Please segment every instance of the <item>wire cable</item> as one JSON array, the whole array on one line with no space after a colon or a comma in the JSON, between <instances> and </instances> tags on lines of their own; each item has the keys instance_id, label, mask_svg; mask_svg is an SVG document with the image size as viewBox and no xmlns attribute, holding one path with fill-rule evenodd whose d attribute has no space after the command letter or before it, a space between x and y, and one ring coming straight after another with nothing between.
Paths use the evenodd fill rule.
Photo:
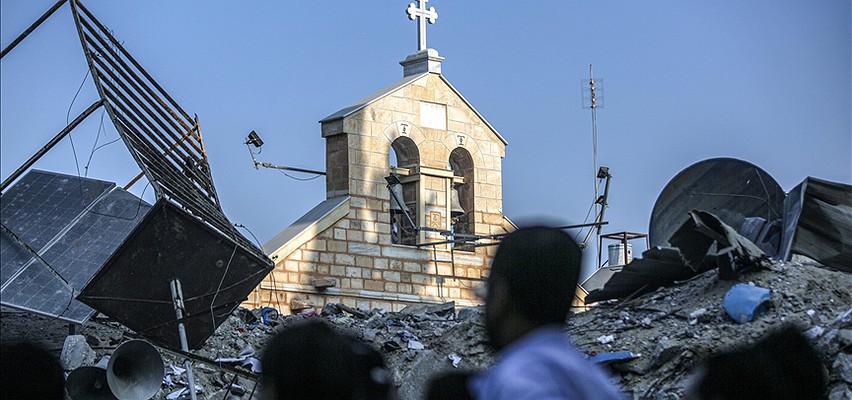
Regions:
<instances>
[{"instance_id":1,"label":"wire cable","mask_svg":"<svg viewBox=\"0 0 852 400\"><path fill-rule=\"evenodd\" d=\"M768 210L775 214L777 216L781 216L772 206L770 202L770 195L763 179L760 172L757 168L754 168L754 171L758 178L760 182L765 193L766 197L765 201L768 207ZM767 212L767 216L766 220L769 221L771 216Z\"/></svg>"},{"instance_id":2,"label":"wire cable","mask_svg":"<svg viewBox=\"0 0 852 400\"><path fill-rule=\"evenodd\" d=\"M212 331L215 332L217 327L215 320L215 316L214 307L215 301L219 293L229 270L232 261L239 246L238 242L234 239L234 248L230 257L226 265L220 281L211 301L210 305L210 309L212 325Z\"/></svg>"},{"instance_id":3,"label":"wire cable","mask_svg":"<svg viewBox=\"0 0 852 400\"><path fill-rule=\"evenodd\" d=\"M66 115L66 125L70 124L70 113L73 106L82 88L89 76L90 72L88 67L84 78L78 88L69 105ZM71 144L72 152L74 156L77 173L78 177L81 176L79 164L76 151L71 132L69 132L68 137ZM81 190L82 192L82 185Z\"/></svg>"},{"instance_id":4,"label":"wire cable","mask_svg":"<svg viewBox=\"0 0 852 400\"><path fill-rule=\"evenodd\" d=\"M96 137L91 150L86 164L84 167L84 176L87 176L88 174L89 167L92 161L94 153L102 148L112 144L120 140L120 138L115 139L99 146L98 147L98 143L101 133L101 132L105 132L104 127L104 120L105 110L103 110L100 118L100 122Z\"/></svg>"},{"instance_id":5,"label":"wire cable","mask_svg":"<svg viewBox=\"0 0 852 400\"><path fill-rule=\"evenodd\" d=\"M598 194L600 186L603 182L603 179L598 179L596 188L595 193L596 193L595 198L592 203L583 221L583 225L584 224L588 223L589 218L593 209L595 209L595 205L597 205L597 201L598 197L597 192ZM576 242L580 236L583 232L583 229L580 229L574 239ZM596 228L593 226L588 228L591 230ZM596 209L596 218L599 213Z\"/></svg>"},{"instance_id":6,"label":"wire cable","mask_svg":"<svg viewBox=\"0 0 852 400\"><path fill-rule=\"evenodd\" d=\"M270 275L274 289L272 294L274 294L277 308L276 308L279 312L282 310L279 297L277 294L277 283L275 278L274 271L270 271ZM234 224L235 227L244 229L251 235L258 247L262 252L262 247L258 239L249 228L242 224ZM273 306L270 297L270 302L266 302L269 306Z\"/></svg>"},{"instance_id":7,"label":"wire cable","mask_svg":"<svg viewBox=\"0 0 852 400\"><path fill-rule=\"evenodd\" d=\"M289 174L283 171L279 170L277 171L289 178L299 181L310 181L318 178L322 176L323 175L316 175L310 178L300 178Z\"/></svg>"}]
</instances>

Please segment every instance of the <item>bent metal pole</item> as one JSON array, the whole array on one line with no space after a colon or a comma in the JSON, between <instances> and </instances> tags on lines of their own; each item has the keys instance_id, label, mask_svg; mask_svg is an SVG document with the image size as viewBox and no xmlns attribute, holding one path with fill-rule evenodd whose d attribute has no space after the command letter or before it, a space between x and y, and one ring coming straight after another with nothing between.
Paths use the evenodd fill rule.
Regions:
<instances>
[{"instance_id":1,"label":"bent metal pole","mask_svg":"<svg viewBox=\"0 0 852 400\"><path fill-rule=\"evenodd\" d=\"M13 182L24 172L28 169L39 159L52 148L62 139L72 131L78 125L104 103L103 99L95 102L69 124L44 146L32 156L6 179L0 185L0 192L6 189L7 186Z\"/></svg>"},{"instance_id":2,"label":"bent metal pole","mask_svg":"<svg viewBox=\"0 0 852 400\"><path fill-rule=\"evenodd\" d=\"M183 322L184 312L184 305L182 289L180 281L176 279L170 282L172 297L173 302L178 323L178 330L181 348L185 353L189 351L187 340L185 327ZM191 398L193 400L197 399L195 391L195 382L190 359L186 358L184 362L187 373L189 390Z\"/></svg>"}]
</instances>

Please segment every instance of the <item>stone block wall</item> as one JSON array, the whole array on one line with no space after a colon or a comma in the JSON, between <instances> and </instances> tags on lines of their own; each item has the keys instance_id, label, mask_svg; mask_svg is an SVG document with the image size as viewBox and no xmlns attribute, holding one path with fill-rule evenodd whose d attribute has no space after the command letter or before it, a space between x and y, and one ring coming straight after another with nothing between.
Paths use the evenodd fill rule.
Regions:
<instances>
[{"instance_id":1,"label":"stone block wall","mask_svg":"<svg viewBox=\"0 0 852 400\"><path fill-rule=\"evenodd\" d=\"M463 182L472 210L466 210L474 222L474 233L480 235L504 234L512 227L502 215L502 184L501 161L505 154L505 141L440 74L428 73L346 116L322 123L322 135L327 139L327 197L350 195L349 213L289 254L274 254L275 268L247 302L249 306L272 306L288 313L291 304L309 304L316 309L334 301L364 309L381 308L395 311L412 303L438 303L455 300L458 306L472 306L481 303L474 292L488 272L496 247L486 246L452 251L450 243L419 247L391 243L390 197L385 178L391 171L389 155L395 140L402 138L416 146L416 163L405 168L405 179L417 181L416 193L406 193L407 199L416 198L416 225L445 230L451 229L450 194L453 184ZM453 150L468 157L472 165L461 180L448 164ZM421 232L416 243L445 241L446 237L434 232Z\"/></svg>"},{"instance_id":2,"label":"stone block wall","mask_svg":"<svg viewBox=\"0 0 852 400\"><path fill-rule=\"evenodd\" d=\"M388 310L398 310L407 305L418 303L440 303L454 299L461 307L481 304L475 292L483 277L487 277L488 266L496 250L495 246L477 248L475 252L451 252L445 248L435 249L390 244L389 224L385 217L389 204L386 200L352 197L349 214L288 255L279 255L275 261L275 268L252 295L247 307L273 306L285 313L291 312L291 302L300 303L303 299L316 310L329 303L340 303L364 309L380 308ZM318 281L324 282L328 279L334 280L334 286L320 289L313 284ZM364 216L375 216L375 220L365 220Z\"/></svg>"}]
</instances>

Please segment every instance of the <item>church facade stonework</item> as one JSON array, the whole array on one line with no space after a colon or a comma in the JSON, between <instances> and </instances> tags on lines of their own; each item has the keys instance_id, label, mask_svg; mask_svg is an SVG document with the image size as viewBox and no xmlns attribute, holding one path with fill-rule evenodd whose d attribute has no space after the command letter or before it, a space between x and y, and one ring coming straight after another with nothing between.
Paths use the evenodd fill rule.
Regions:
<instances>
[{"instance_id":1,"label":"church facade stonework","mask_svg":"<svg viewBox=\"0 0 852 400\"><path fill-rule=\"evenodd\" d=\"M269 242L264 248L275 262L275 268L248 300L251 307L270 306L293 312L336 302L365 309L379 308L397 310L409 304L454 301L461 307L480 304L475 291L486 276L496 246L475 246L463 239L505 234L514 228L502 213L502 163L506 142L456 90L440 73L425 72L411 75L383 90L322 120L322 136L326 139L327 197L328 209L303 222L309 234L300 231ZM398 178L403 188L402 200L407 207L414 226L398 211L386 178L392 174Z\"/></svg>"},{"instance_id":2,"label":"church facade stonework","mask_svg":"<svg viewBox=\"0 0 852 400\"><path fill-rule=\"evenodd\" d=\"M320 309L329 302L367 310L375 308L396 311L410 304L455 301L458 307L481 305L477 292L485 280L500 237L515 228L502 212L502 160L507 142L441 74L442 59L434 49L425 48L425 24L438 18L433 8L427 9L423 0L419 9L408 7L410 19L418 19L418 50L402 61L403 79L321 120L321 133L326 142L326 199L268 242L262 247L275 263L275 268L256 289L244 305L251 308L271 306L285 313Z\"/></svg>"}]
</instances>

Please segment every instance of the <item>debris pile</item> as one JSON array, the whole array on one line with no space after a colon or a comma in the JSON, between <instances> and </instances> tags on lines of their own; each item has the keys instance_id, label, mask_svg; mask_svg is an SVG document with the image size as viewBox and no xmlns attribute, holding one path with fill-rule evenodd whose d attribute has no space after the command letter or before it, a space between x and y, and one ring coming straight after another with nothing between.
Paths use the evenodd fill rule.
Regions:
<instances>
[{"instance_id":1,"label":"debris pile","mask_svg":"<svg viewBox=\"0 0 852 400\"><path fill-rule=\"evenodd\" d=\"M573 315L567 321L566 330L578 348L611 370L617 383L630 398L682 398L691 375L702 359L734 347L752 343L775 329L791 324L804 332L823 359L830 381L828 385L832 399L847 399L852 389L852 275L824 268L804 257L796 256L792 262L771 264L770 268L744 274L737 280L720 280L715 270L707 271L685 281L616 303L604 303L586 312ZM252 310L238 309L195 354L213 362L194 360L193 368L198 398L249 398L255 387L252 371L258 354L276 331L306 318L322 318L341 331L354 335L382 352L385 356L401 399L420 399L428 379L440 371L452 369L475 370L485 368L493 362L493 352L487 347L482 308L455 309L453 302L440 305L415 305L398 312L355 309L342 304L330 304L320 311L280 317L273 308ZM68 362L75 365L94 365L133 334L117 323L99 316L77 329L86 340L73 339L75 353L81 356ZM66 335L56 335L65 325L60 321L4 310L3 319L3 342L15 340L15 332L32 340L46 341L50 350L62 350ZM725 295L738 283L770 289L770 300L761 311L742 323L734 320L723 308ZM155 399L188 398L182 355L162 350L165 366L165 380ZM93 358L85 349L89 345L97 355Z\"/></svg>"},{"instance_id":2,"label":"debris pile","mask_svg":"<svg viewBox=\"0 0 852 400\"><path fill-rule=\"evenodd\" d=\"M587 312L573 315L567 321L566 330L578 348L611 370L617 383L630 398L681 399L696 367L708 356L756 341L772 331L789 324L804 332L822 358L829 377L830 399L849 399L852 387L852 274L824 268L806 257L795 256L792 262L771 264L769 268L743 274L736 280L720 280L716 270L706 271L692 278L621 302L603 303ZM195 355L214 362L194 360L193 367L198 398L250 398L255 387L252 370L257 371L256 358L275 331L306 318L322 318L341 331L354 335L382 352L385 356L401 399L420 399L429 378L446 369L479 370L491 365L494 355L487 345L482 308L455 309L453 302L439 305L415 305L398 312L355 309L342 304L332 304L317 312L280 316L271 308L253 310L237 309ZM43 341L58 357L65 346L65 366L95 365L134 334L119 324L102 316L97 316L78 329L76 337L62 334L65 322L4 309L2 316L4 342L26 339ZM725 297L734 286L743 285L769 289L769 301L762 304L760 312L737 321L724 309ZM186 374L183 368L184 356L164 350L165 371L163 384L155 399L188 399Z\"/></svg>"},{"instance_id":3,"label":"debris pile","mask_svg":"<svg viewBox=\"0 0 852 400\"><path fill-rule=\"evenodd\" d=\"M692 373L702 360L711 355L752 343L788 323L803 331L822 357L829 374L832 399L846 399L852 391L852 383L847 372L852 344L852 275L825 269L803 257L795 257L793 262L772 264L771 269L748 273L733 281L720 280L716 271L707 271L689 280L610 306L605 304L568 319L567 330L578 347L590 354L628 352L637 357L609 363L609 367L624 392L636 399L643 398L673 399L682 398ZM739 283L770 289L770 301L762 316L755 316L752 321L735 321L723 308L724 296Z\"/></svg>"},{"instance_id":4,"label":"debris pile","mask_svg":"<svg viewBox=\"0 0 852 400\"><path fill-rule=\"evenodd\" d=\"M455 368L463 370L476 370L484 368L493 362L493 354L487 346L482 308L456 309L453 302L437 305L412 305L398 312L390 312L378 309L368 311L352 308L342 304L329 304L319 313L313 312L265 319L261 318L264 309L253 310L239 309L224 323L197 354L206 358L215 360L244 353L249 348L261 350L274 332L306 318L322 318L341 331L357 337L383 353L401 399L420 399L428 378L441 371ZM196 382L205 387L205 395L211 398L222 397L226 385L233 380L234 374L206 371L206 367L198 366L196 374ZM166 354L167 363L179 364L181 359ZM246 382L244 389L252 390L253 382Z\"/></svg>"}]
</instances>

